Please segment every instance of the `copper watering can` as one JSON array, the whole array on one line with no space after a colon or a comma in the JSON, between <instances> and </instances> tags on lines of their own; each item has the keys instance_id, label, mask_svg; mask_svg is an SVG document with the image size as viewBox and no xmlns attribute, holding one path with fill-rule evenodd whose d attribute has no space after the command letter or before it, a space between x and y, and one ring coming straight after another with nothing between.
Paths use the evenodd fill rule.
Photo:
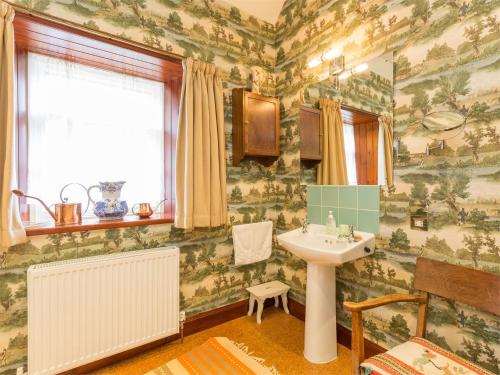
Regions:
<instances>
[{"instance_id":1,"label":"copper watering can","mask_svg":"<svg viewBox=\"0 0 500 375\"><path fill-rule=\"evenodd\" d=\"M86 191L88 190L82 185L78 183L71 183L66 185L61 189L60 194L60 198L62 203L58 203L54 204L54 212L39 198L33 196L25 195L22 191L18 190L12 190L12 193L19 197L23 197L27 198L34 199L41 203L54 220L56 225L64 225L81 224L82 220L82 214L81 203L68 203L68 198L64 197L63 199L63 191L69 186L73 184L79 185ZM84 214L87 210L89 205L89 201L87 201L87 206L84 212Z\"/></svg>"},{"instance_id":2,"label":"copper watering can","mask_svg":"<svg viewBox=\"0 0 500 375\"><path fill-rule=\"evenodd\" d=\"M140 219L148 218L155 212L162 203L166 201L166 199L164 199L158 203L154 209L153 209L149 203L139 203L135 204L132 208L132 213L135 215L139 216Z\"/></svg>"}]
</instances>

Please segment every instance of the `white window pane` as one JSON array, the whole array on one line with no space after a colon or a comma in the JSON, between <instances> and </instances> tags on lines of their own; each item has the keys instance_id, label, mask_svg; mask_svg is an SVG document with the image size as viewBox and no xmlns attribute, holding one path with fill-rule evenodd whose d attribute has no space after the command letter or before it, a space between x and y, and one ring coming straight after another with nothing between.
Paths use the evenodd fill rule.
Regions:
<instances>
[{"instance_id":1,"label":"white window pane","mask_svg":"<svg viewBox=\"0 0 500 375\"><path fill-rule=\"evenodd\" d=\"M355 152L355 146L354 129L353 125L348 124L344 124L344 140L345 146L346 160L348 183L350 185L357 185L357 174Z\"/></svg>"},{"instance_id":2,"label":"white window pane","mask_svg":"<svg viewBox=\"0 0 500 375\"><path fill-rule=\"evenodd\" d=\"M30 52L28 60L28 116L29 138L28 161L28 193L42 198L48 203L59 203L59 189L69 182L79 182L86 186L94 185L101 181L114 181L123 180L127 182L122 189L122 200L126 200L130 206L140 201L154 202L163 199L164 137L164 84L160 82L98 69Z\"/></svg>"},{"instance_id":3,"label":"white window pane","mask_svg":"<svg viewBox=\"0 0 500 375\"><path fill-rule=\"evenodd\" d=\"M381 125L379 125L378 144L378 185L382 185L382 186L386 184L385 158L384 143L384 139L383 130Z\"/></svg>"}]
</instances>

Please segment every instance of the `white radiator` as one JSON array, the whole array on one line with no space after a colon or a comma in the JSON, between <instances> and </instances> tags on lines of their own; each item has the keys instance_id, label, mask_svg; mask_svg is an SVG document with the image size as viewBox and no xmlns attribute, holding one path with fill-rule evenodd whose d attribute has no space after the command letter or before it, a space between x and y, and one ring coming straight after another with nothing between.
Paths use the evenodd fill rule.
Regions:
<instances>
[{"instance_id":1,"label":"white radiator","mask_svg":"<svg viewBox=\"0 0 500 375\"><path fill-rule=\"evenodd\" d=\"M158 249L139 251L56 262L31 266L28 270L28 371L29 375L42 374L54 374L80 366L179 332L179 250L176 246Z\"/></svg>"}]
</instances>

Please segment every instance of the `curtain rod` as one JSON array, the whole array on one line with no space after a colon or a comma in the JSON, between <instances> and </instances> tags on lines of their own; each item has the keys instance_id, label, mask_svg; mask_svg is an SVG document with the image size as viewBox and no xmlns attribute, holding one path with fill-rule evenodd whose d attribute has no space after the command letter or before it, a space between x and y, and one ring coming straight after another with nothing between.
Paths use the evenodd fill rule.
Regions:
<instances>
[{"instance_id":1,"label":"curtain rod","mask_svg":"<svg viewBox=\"0 0 500 375\"><path fill-rule=\"evenodd\" d=\"M183 59L184 57L178 54L169 52L137 42L127 39L102 31L93 30L71 21L65 20L61 18L45 14L19 5L12 3L7 0L2 0L6 3L13 7L16 12L36 18L53 22L60 25L70 27L87 33L93 35L117 42L123 43L128 45L148 51L153 52L178 61Z\"/></svg>"}]
</instances>

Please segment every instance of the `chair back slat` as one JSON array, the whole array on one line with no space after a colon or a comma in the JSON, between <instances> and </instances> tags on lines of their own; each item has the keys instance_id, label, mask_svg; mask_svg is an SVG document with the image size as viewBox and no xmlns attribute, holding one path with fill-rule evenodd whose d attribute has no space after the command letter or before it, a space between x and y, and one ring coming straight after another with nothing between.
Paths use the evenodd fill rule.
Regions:
<instances>
[{"instance_id":1,"label":"chair back slat","mask_svg":"<svg viewBox=\"0 0 500 375\"><path fill-rule=\"evenodd\" d=\"M416 264L414 287L419 290L463 303L500 316L500 275L495 274L461 266L446 263L418 256Z\"/></svg>"}]
</instances>

